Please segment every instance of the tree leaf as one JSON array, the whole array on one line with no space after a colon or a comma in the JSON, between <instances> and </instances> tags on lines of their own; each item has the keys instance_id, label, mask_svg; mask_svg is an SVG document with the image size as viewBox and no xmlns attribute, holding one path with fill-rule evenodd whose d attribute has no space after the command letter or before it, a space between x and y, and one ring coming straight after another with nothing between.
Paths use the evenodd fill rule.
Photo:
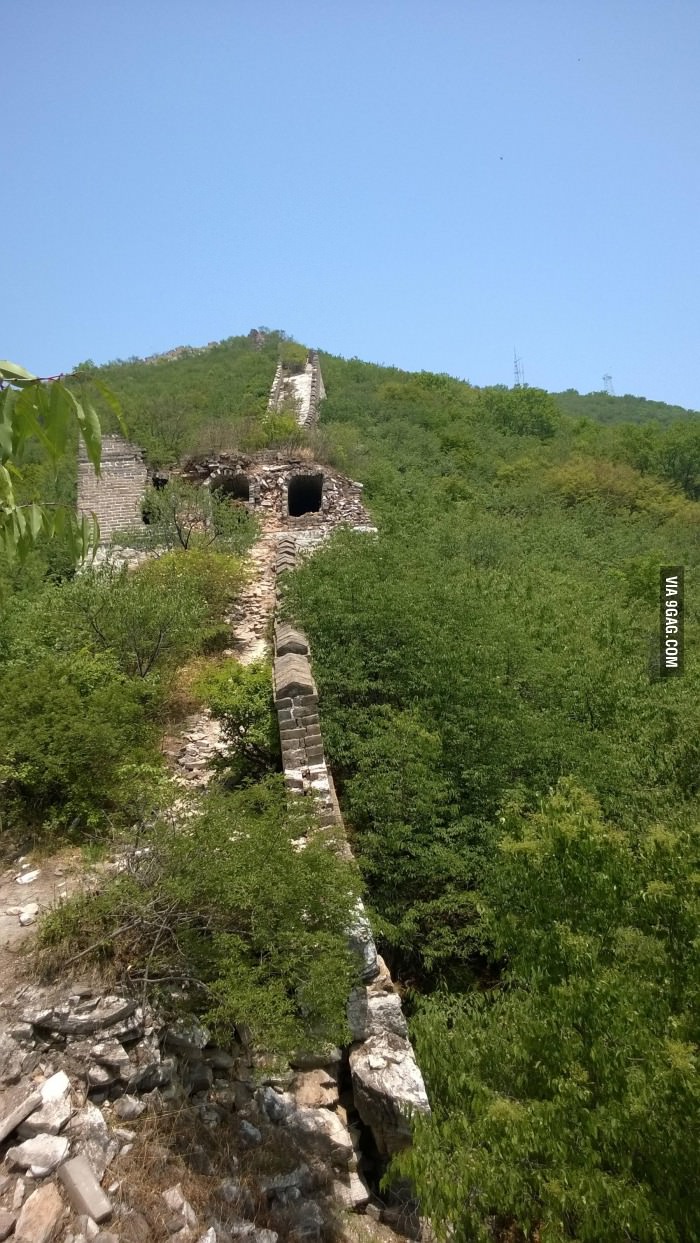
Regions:
<instances>
[{"instance_id":1,"label":"tree leaf","mask_svg":"<svg viewBox=\"0 0 700 1243\"><path fill-rule=\"evenodd\" d=\"M93 408L88 404L86 410L71 390L66 390L74 406L79 426L79 430L87 451L88 456L98 476L100 472L101 446L101 431L98 418Z\"/></svg>"},{"instance_id":2,"label":"tree leaf","mask_svg":"<svg viewBox=\"0 0 700 1243\"><path fill-rule=\"evenodd\" d=\"M44 527L44 513L42 507L36 503L32 503L27 510L28 525L32 540L36 540Z\"/></svg>"},{"instance_id":3,"label":"tree leaf","mask_svg":"<svg viewBox=\"0 0 700 1243\"><path fill-rule=\"evenodd\" d=\"M61 382L57 381L50 385L47 412L44 422L45 444L54 461L65 451L68 440L72 410L72 404L68 391Z\"/></svg>"},{"instance_id":4,"label":"tree leaf","mask_svg":"<svg viewBox=\"0 0 700 1243\"><path fill-rule=\"evenodd\" d=\"M121 405L117 397L104 381L94 374L90 374L90 382L95 384L95 385L110 407L116 418L121 432L123 436L128 437L128 430Z\"/></svg>"},{"instance_id":5,"label":"tree leaf","mask_svg":"<svg viewBox=\"0 0 700 1243\"><path fill-rule=\"evenodd\" d=\"M0 502L12 510L15 504L14 493L10 473L4 465L0 465Z\"/></svg>"},{"instance_id":6,"label":"tree leaf","mask_svg":"<svg viewBox=\"0 0 700 1243\"><path fill-rule=\"evenodd\" d=\"M14 384L23 385L36 382L38 378L22 367L7 360L0 360L0 377Z\"/></svg>"}]
</instances>

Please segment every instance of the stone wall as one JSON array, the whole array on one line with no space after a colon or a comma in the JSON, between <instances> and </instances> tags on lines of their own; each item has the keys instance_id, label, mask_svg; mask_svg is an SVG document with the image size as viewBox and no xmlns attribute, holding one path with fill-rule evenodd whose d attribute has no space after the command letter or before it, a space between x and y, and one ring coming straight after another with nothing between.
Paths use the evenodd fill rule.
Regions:
<instances>
[{"instance_id":1,"label":"stone wall","mask_svg":"<svg viewBox=\"0 0 700 1243\"><path fill-rule=\"evenodd\" d=\"M97 476L81 442L78 464L78 483L77 506L80 513L95 514L99 523L101 540L107 542L116 531L142 526L141 502L147 487L147 472L140 449L116 435L103 436L101 474Z\"/></svg>"},{"instance_id":2,"label":"stone wall","mask_svg":"<svg viewBox=\"0 0 700 1243\"><path fill-rule=\"evenodd\" d=\"M325 397L325 390L317 351L311 350L308 354L307 361L303 370L299 372L286 372L281 362L278 365L271 389L268 408L277 411L287 404L296 409L297 420L301 426L312 426L318 421L320 401Z\"/></svg>"},{"instance_id":3,"label":"stone wall","mask_svg":"<svg viewBox=\"0 0 700 1243\"><path fill-rule=\"evenodd\" d=\"M411 1142L410 1112L430 1112L425 1086L411 1046L399 995L384 962L377 953L369 923L360 902L352 928L348 930L349 940L360 956L362 984L353 991L348 1003L348 1021L353 1037L349 1060L355 1108L364 1124L371 1129L379 1154L386 1159ZM280 733L285 784L290 794L310 799L320 825L344 827L333 781L326 761L321 730L318 693L311 666L307 636L293 626L277 621L274 630L273 688ZM276 571L278 577L295 567L297 555L295 535L285 533L278 542Z\"/></svg>"}]
</instances>

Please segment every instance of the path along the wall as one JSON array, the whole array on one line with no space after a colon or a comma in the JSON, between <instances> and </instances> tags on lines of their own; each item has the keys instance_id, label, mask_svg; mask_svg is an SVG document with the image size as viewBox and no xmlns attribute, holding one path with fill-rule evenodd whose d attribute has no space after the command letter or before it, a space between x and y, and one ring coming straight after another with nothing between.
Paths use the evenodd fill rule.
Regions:
<instances>
[{"instance_id":1,"label":"path along the wall","mask_svg":"<svg viewBox=\"0 0 700 1243\"><path fill-rule=\"evenodd\" d=\"M308 354L306 364L301 372L286 372L279 362L271 389L268 408L272 410L280 410L284 408L294 409L300 426L312 426L317 422L320 402L326 395L317 351L311 350Z\"/></svg>"},{"instance_id":2,"label":"path along the wall","mask_svg":"<svg viewBox=\"0 0 700 1243\"><path fill-rule=\"evenodd\" d=\"M375 533L361 500L362 487L305 457L283 459L273 453L248 456L222 455L212 460L189 463L184 476L210 488L247 487L247 507L259 517L261 533L249 557L250 577L231 615L231 654L245 665L268 655L272 643L274 698L279 723L285 783L290 797L309 799L320 825L336 825L349 855L342 818L324 751L318 698L306 636L275 618L281 577L339 526ZM354 1106L362 1122L371 1130L378 1153L384 1159L410 1143L410 1112L430 1112L425 1087L408 1036L399 995L383 960L378 956L367 917L360 902L348 936L360 956L362 981L348 1000L348 1022L354 1040L348 1052ZM93 496L100 500L107 531L136 521L135 491L146 489L145 471L134 447L113 445L108 460L116 465L104 475L101 494L92 492L88 472L81 468L80 503ZM188 720L178 740L171 740L168 748L178 782L192 791L207 784L211 776L211 760L224 749L220 725L208 712L201 712ZM311 352L303 374L288 376L279 366L271 389L270 408L292 404L302 427L315 423L324 388L317 354ZM289 1120L288 1104L268 1100L271 1114ZM112 486L119 492L118 504L109 496ZM129 482L122 499L120 488L125 475ZM360 1187L357 1207L367 1201ZM328 1071L338 1068L335 1054Z\"/></svg>"}]
</instances>

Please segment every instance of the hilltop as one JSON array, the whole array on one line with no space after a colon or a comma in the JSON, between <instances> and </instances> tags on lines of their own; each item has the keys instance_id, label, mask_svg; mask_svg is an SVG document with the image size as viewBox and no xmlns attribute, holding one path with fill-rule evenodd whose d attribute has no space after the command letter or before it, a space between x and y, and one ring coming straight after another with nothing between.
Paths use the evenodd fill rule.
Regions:
<instances>
[{"instance_id":1,"label":"hilltop","mask_svg":"<svg viewBox=\"0 0 700 1243\"><path fill-rule=\"evenodd\" d=\"M553 395L562 412L576 418L589 418L605 424L625 423L645 423L651 421L666 424L680 420L700 419L700 412L630 394L616 396L603 391L580 394L576 389L569 389Z\"/></svg>"}]
</instances>

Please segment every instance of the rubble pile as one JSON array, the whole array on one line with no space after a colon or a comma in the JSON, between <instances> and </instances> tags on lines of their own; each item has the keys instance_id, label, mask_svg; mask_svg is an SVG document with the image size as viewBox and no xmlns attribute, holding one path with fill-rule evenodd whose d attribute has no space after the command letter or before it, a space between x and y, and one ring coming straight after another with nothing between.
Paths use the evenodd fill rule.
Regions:
<instances>
[{"instance_id":1,"label":"rubble pile","mask_svg":"<svg viewBox=\"0 0 700 1243\"><path fill-rule=\"evenodd\" d=\"M230 1052L216 1046L203 1026L192 1018L165 1025L135 998L116 993L104 994L78 982L67 995L45 985L24 986L11 1001L4 1001L0 1042L0 1239L16 1243L190 1243L230 1243L241 1235L252 1243L277 1243L278 1238L320 1243L344 1209L392 1222L396 1209L371 1192L372 1160L351 1090L347 1057L338 1049L285 1066L272 1064L234 1040ZM187 1192L187 1169L169 1146L157 1143L157 1127L168 1119L186 1120L189 1135L211 1134L226 1154L224 1164L210 1157L204 1144L192 1143L187 1156L190 1175L198 1175L198 1195ZM368 1015L383 1005L401 1027L399 1002L367 1002L361 989L351 998L349 1018L358 1037L372 1026ZM376 999L389 977L380 961Z\"/></svg>"}]
</instances>

